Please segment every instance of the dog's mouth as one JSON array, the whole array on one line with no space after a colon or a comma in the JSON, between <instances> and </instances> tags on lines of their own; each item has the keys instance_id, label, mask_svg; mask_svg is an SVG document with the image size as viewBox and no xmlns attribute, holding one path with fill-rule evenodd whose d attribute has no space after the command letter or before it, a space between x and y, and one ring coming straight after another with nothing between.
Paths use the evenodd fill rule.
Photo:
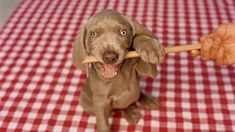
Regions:
<instances>
[{"instance_id":1,"label":"dog's mouth","mask_svg":"<svg viewBox=\"0 0 235 132\"><path fill-rule=\"evenodd\" d=\"M121 64L117 65L111 64L105 64L98 62L96 64L95 62L96 69L99 75L103 78L107 80L111 80L116 78L118 75L120 68Z\"/></svg>"}]
</instances>

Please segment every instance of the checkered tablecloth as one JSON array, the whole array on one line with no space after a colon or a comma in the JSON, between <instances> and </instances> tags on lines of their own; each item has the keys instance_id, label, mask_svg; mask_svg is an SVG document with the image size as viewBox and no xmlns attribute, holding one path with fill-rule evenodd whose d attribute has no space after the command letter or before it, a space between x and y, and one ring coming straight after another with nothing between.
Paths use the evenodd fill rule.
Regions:
<instances>
[{"instance_id":1,"label":"checkered tablecloth","mask_svg":"<svg viewBox=\"0 0 235 132\"><path fill-rule=\"evenodd\" d=\"M200 36L213 31L218 25L222 23L235 21L235 0L229 0L151 0L147 1L141 0L131 1L119 0L111 1L107 0L103 1L95 0L22 0L20 4L14 12L0 32L0 131L41 131L39 132L52 131L57 132L61 131L66 132L85 131L90 132L96 130L95 123L95 117L84 112L79 102L80 93L87 75L72 66L72 59L71 48L80 24L99 11L107 8L116 10L125 15L131 16L150 29L157 35L164 46L170 46L197 42ZM142 78L140 82L142 88L156 97L158 97L161 103L160 109L151 111L141 110L142 117L137 125L131 125L127 123L125 119L121 117L121 112L117 111L113 112L109 119L110 124L113 131L142 131L146 132L153 131L217 131L235 131L235 65L225 66L216 66L214 62L210 61L206 62L192 58L188 53L181 53L177 54L168 54L166 61L162 64L157 66L159 71L158 77L154 79Z\"/></svg>"}]
</instances>

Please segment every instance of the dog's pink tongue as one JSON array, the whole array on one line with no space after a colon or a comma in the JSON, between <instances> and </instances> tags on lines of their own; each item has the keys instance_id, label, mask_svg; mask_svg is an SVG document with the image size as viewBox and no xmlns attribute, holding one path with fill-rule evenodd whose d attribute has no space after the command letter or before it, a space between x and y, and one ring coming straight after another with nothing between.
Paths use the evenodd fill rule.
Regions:
<instances>
[{"instance_id":1,"label":"dog's pink tongue","mask_svg":"<svg viewBox=\"0 0 235 132\"><path fill-rule=\"evenodd\" d=\"M104 76L107 77L113 77L116 73L116 67L113 65L109 64L105 64L103 65L104 67Z\"/></svg>"}]
</instances>

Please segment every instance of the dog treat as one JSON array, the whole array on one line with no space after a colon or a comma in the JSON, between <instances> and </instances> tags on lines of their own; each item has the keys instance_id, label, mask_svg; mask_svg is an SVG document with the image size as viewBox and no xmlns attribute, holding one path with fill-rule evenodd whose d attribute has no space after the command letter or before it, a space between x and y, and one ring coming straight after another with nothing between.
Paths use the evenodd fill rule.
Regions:
<instances>
[{"instance_id":1,"label":"dog treat","mask_svg":"<svg viewBox=\"0 0 235 132\"><path fill-rule=\"evenodd\" d=\"M176 46L168 47L164 48L166 54L167 53L173 53L180 52L189 51L197 49L200 49L201 48L201 44L187 44L189 45ZM97 59L93 56L87 56L82 63L83 64L88 63L97 62ZM139 57L139 54L135 51L131 51L129 52L128 52L125 58L127 59L128 58L132 58Z\"/></svg>"}]
</instances>

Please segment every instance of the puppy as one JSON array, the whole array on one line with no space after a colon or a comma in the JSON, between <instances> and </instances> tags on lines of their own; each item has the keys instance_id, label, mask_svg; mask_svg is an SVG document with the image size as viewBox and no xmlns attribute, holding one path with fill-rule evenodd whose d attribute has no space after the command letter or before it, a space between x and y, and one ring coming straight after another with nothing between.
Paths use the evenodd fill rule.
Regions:
<instances>
[{"instance_id":1,"label":"puppy","mask_svg":"<svg viewBox=\"0 0 235 132\"><path fill-rule=\"evenodd\" d=\"M86 111L95 115L96 117L97 130L100 132L109 132L110 130L108 119L111 110L116 109L123 109L123 114L129 123L137 123L140 117L140 113L134 104L137 102L145 108L150 109L156 109L158 106L158 102L151 96L144 94L141 90L139 84L139 75L155 78L157 74L157 70L155 64L161 63L164 59L164 50L155 36L146 28L141 25L137 22L112 10L105 10L93 16L86 24L81 26L74 44L73 47L73 64L77 67L84 70L88 70L88 77L81 92L80 103L84 109ZM90 64L90 66L80 64L87 55L92 55L97 58L99 62ZM131 50L135 50L140 54L140 58L124 59L126 53Z\"/></svg>"}]
</instances>

